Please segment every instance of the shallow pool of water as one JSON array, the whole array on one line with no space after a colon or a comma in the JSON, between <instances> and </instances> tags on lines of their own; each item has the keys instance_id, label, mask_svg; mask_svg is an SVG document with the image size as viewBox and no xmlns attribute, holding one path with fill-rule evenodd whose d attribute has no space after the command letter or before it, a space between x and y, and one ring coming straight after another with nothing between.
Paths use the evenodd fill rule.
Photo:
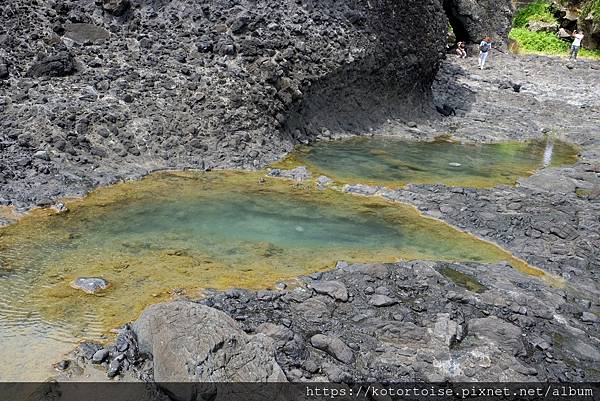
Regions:
<instances>
[{"instance_id":1,"label":"shallow pool of water","mask_svg":"<svg viewBox=\"0 0 600 401\"><path fill-rule=\"evenodd\" d=\"M442 139L431 142L420 142L400 140L387 137L373 137L319 142L309 147L302 147L280 165L284 166L307 165L311 170L345 183L358 183L381 184L393 187L399 187L409 183L434 184L439 183L452 186L487 188L501 184L514 185L519 177L528 177L540 168L576 163L578 150L575 146L558 140L547 139L522 142L508 142L481 144L461 143Z\"/></svg>"},{"instance_id":2,"label":"shallow pool of water","mask_svg":"<svg viewBox=\"0 0 600 401\"><path fill-rule=\"evenodd\" d=\"M267 288L280 280L333 267L338 260L361 262L391 262L403 259L497 262L504 260L519 268L528 269L527 265L496 246L454 229L444 223L422 217L413 207L389 203L381 199L352 196L333 191L317 191L311 183L299 185L288 181L264 177L264 173L213 172L209 173L156 173L140 181L124 183L95 191L86 198L67 202L69 213L53 214L43 210L34 211L16 224L0 229L0 336L5 344L12 344L10 352L0 353L0 379L5 380L44 380L49 365L81 339L102 339L109 330L135 318L145 306L170 297L181 288L192 296L198 296L201 289L241 287L253 289ZM70 287L69 282L80 276L104 277L112 286L98 295L90 295Z\"/></svg>"}]
</instances>

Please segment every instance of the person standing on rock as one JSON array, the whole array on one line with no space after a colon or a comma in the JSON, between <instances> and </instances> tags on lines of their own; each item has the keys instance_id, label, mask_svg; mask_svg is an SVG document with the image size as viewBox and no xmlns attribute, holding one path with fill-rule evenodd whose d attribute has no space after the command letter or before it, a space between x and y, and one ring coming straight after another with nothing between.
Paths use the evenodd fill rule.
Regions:
<instances>
[{"instance_id":1,"label":"person standing on rock","mask_svg":"<svg viewBox=\"0 0 600 401\"><path fill-rule=\"evenodd\" d=\"M581 46L581 43L584 37L584 35L583 31L579 30L580 31L576 30L570 35L575 38L572 44L570 53L569 60L577 60L577 56Z\"/></svg>"},{"instance_id":2,"label":"person standing on rock","mask_svg":"<svg viewBox=\"0 0 600 401\"><path fill-rule=\"evenodd\" d=\"M479 67L482 71L483 70L491 49L493 41L491 37L485 37L482 41L479 46L480 51L479 62Z\"/></svg>"}]
</instances>

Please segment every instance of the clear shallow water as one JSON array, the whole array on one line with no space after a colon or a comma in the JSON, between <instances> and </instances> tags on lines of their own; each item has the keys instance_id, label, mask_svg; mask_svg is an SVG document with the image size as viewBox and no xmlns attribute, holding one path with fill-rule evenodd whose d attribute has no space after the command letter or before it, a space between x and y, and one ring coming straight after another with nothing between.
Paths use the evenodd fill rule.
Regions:
<instances>
[{"instance_id":1,"label":"clear shallow water","mask_svg":"<svg viewBox=\"0 0 600 401\"><path fill-rule=\"evenodd\" d=\"M441 184L458 186L488 188L501 184L514 185L519 177L527 177L542 167L557 166L576 163L578 151L575 146L556 140L542 140L522 142L508 142L484 144L468 144L442 140L431 142L419 142L399 140L386 137L372 137L320 142L310 147L303 147L282 164L295 165L307 165L313 170L343 182L381 184L398 187L408 183Z\"/></svg>"},{"instance_id":2,"label":"clear shallow water","mask_svg":"<svg viewBox=\"0 0 600 401\"><path fill-rule=\"evenodd\" d=\"M174 289L184 289L188 295L197 296L202 288L266 288L280 280L333 267L338 260L391 262L403 259L498 262L504 260L517 267L527 269L526 265L498 247L456 230L441 222L421 217L412 207L388 203L381 199L351 196L333 191L317 191L312 184L300 185L283 180L263 178L264 173L213 172L203 173L156 173L140 181L120 184L96 191L84 199L67 202L70 212L63 214L51 214L43 210L34 211L14 225L0 229L0 336L5 344L13 344L11 350L0 354L0 380L45 380L50 362L56 361L80 339L103 339L109 330L135 318L145 306L171 297ZM69 282L80 276L104 277L112 286L100 295L89 295L70 287Z\"/></svg>"}]
</instances>

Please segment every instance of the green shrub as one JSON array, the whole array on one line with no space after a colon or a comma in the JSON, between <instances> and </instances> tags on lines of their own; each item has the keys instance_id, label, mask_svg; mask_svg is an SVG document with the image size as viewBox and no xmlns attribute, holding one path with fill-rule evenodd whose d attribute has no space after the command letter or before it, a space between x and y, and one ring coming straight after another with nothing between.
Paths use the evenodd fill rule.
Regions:
<instances>
[{"instance_id":1,"label":"green shrub","mask_svg":"<svg viewBox=\"0 0 600 401\"><path fill-rule=\"evenodd\" d=\"M546 0L538 0L518 10L515 14L513 25L516 28L522 28L526 26L528 22L533 21L555 22L556 20L551 10L551 3ZM600 1L600 0L592 0L595 1Z\"/></svg>"},{"instance_id":2,"label":"green shrub","mask_svg":"<svg viewBox=\"0 0 600 401\"><path fill-rule=\"evenodd\" d=\"M561 55L565 56L569 54L571 43L560 39L556 34L548 32L533 32L523 28L513 28L509 34L509 38L518 44L512 48L524 53L537 53L553 55ZM582 48L578 54L582 57L600 59L600 50L589 50Z\"/></svg>"},{"instance_id":3,"label":"green shrub","mask_svg":"<svg viewBox=\"0 0 600 401\"><path fill-rule=\"evenodd\" d=\"M590 14L593 14L593 20L596 22L600 22L600 0L588 0L582 8L580 18L583 19L587 18Z\"/></svg>"},{"instance_id":4,"label":"green shrub","mask_svg":"<svg viewBox=\"0 0 600 401\"><path fill-rule=\"evenodd\" d=\"M510 31L509 38L519 43L520 48L525 50L537 52L542 52L550 54L559 54L567 52L569 48L569 43L562 40L553 33L547 32L533 32L523 28L515 28Z\"/></svg>"}]
</instances>

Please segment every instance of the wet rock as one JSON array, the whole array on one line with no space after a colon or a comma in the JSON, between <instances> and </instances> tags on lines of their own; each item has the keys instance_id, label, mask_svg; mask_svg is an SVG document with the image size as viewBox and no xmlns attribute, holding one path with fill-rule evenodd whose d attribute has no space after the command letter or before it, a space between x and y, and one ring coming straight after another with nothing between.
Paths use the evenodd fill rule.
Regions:
<instances>
[{"instance_id":1,"label":"wet rock","mask_svg":"<svg viewBox=\"0 0 600 401\"><path fill-rule=\"evenodd\" d=\"M121 360L118 358L114 358L109 364L109 366L107 372L107 377L112 378L116 376L121 372L122 366Z\"/></svg>"},{"instance_id":2,"label":"wet rock","mask_svg":"<svg viewBox=\"0 0 600 401\"><path fill-rule=\"evenodd\" d=\"M93 363L98 364L103 362L109 355L109 350L105 348L99 350L94 353L91 359Z\"/></svg>"},{"instance_id":3,"label":"wet rock","mask_svg":"<svg viewBox=\"0 0 600 401\"><path fill-rule=\"evenodd\" d=\"M64 204L60 202L55 204L52 207L56 212L61 213L65 213L69 211L68 207Z\"/></svg>"},{"instance_id":4,"label":"wet rock","mask_svg":"<svg viewBox=\"0 0 600 401\"><path fill-rule=\"evenodd\" d=\"M70 283L70 287L81 290L89 294L95 294L109 287L109 282L103 278L93 277L79 277Z\"/></svg>"},{"instance_id":5,"label":"wet rock","mask_svg":"<svg viewBox=\"0 0 600 401\"><path fill-rule=\"evenodd\" d=\"M307 168L305 166L301 166L290 170L272 169L268 174L268 176L289 179L300 182L310 179L311 175Z\"/></svg>"},{"instance_id":6,"label":"wet rock","mask_svg":"<svg viewBox=\"0 0 600 401\"><path fill-rule=\"evenodd\" d=\"M78 348L78 350L84 358L90 360L92 359L94 354L102 348L100 345L93 343L85 342L81 344L80 344Z\"/></svg>"},{"instance_id":7,"label":"wet rock","mask_svg":"<svg viewBox=\"0 0 600 401\"><path fill-rule=\"evenodd\" d=\"M361 184L357 184L353 185L346 185L343 187L343 191L347 193L362 195L367 196L371 196L377 193L379 189L380 188Z\"/></svg>"},{"instance_id":8,"label":"wet rock","mask_svg":"<svg viewBox=\"0 0 600 401\"><path fill-rule=\"evenodd\" d=\"M43 56L33 64L27 73L27 76L32 77L61 77L70 75L75 72L75 61L73 56L67 51L60 51Z\"/></svg>"},{"instance_id":9,"label":"wet rock","mask_svg":"<svg viewBox=\"0 0 600 401\"><path fill-rule=\"evenodd\" d=\"M348 301L348 291L345 285L338 281L319 281L310 284L309 288L313 289L316 293L327 295L337 300L344 302Z\"/></svg>"},{"instance_id":10,"label":"wet rock","mask_svg":"<svg viewBox=\"0 0 600 401\"><path fill-rule=\"evenodd\" d=\"M332 184L333 180L328 177L324 176L319 176L316 181L318 190L319 189L322 190L326 188L330 185Z\"/></svg>"}]
</instances>

